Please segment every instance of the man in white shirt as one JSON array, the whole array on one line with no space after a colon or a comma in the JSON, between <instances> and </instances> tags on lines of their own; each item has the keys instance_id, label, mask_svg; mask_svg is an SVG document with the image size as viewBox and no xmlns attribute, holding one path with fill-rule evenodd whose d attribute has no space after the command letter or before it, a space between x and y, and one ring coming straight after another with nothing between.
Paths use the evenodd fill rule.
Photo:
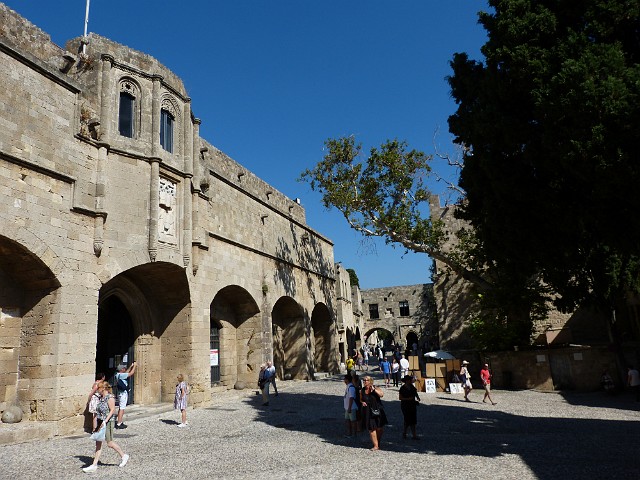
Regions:
<instances>
[{"instance_id":1,"label":"man in white shirt","mask_svg":"<svg viewBox=\"0 0 640 480\"><path fill-rule=\"evenodd\" d=\"M409 367L409 361L404 357L406 356L402 355L399 364L400 362L400 367L401 373L400 378L404 378L408 373Z\"/></svg>"},{"instance_id":2,"label":"man in white shirt","mask_svg":"<svg viewBox=\"0 0 640 480\"><path fill-rule=\"evenodd\" d=\"M352 382L352 378L350 374L344 375L344 382L346 386L344 397L345 419L346 431L345 437L350 438L357 433L357 414L358 406L356 402L356 393L357 391L355 386Z\"/></svg>"},{"instance_id":3,"label":"man in white shirt","mask_svg":"<svg viewBox=\"0 0 640 480\"><path fill-rule=\"evenodd\" d=\"M131 378L135 373L137 365L134 361L128 368L124 365L120 365L118 368L118 372L115 376L116 382L116 386L118 390L118 398L119 410L117 416L117 422L115 428L118 429L122 429L127 428L127 425L123 423L123 418L128 401Z\"/></svg>"}]
</instances>

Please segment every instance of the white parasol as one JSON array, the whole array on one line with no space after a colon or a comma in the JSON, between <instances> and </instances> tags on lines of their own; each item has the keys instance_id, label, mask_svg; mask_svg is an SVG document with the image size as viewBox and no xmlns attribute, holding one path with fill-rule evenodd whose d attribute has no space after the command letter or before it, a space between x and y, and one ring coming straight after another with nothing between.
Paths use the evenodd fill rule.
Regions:
<instances>
[{"instance_id":1,"label":"white parasol","mask_svg":"<svg viewBox=\"0 0 640 480\"><path fill-rule=\"evenodd\" d=\"M423 355L426 357L430 357L436 359L442 360L446 360L455 359L455 358L451 353L441 350L437 350L429 352L428 352Z\"/></svg>"}]
</instances>

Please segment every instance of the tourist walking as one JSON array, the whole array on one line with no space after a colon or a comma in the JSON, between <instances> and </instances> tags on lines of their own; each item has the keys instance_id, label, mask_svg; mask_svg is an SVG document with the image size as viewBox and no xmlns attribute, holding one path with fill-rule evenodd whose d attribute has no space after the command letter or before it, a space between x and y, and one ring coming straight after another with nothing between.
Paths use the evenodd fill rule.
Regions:
<instances>
[{"instance_id":1,"label":"tourist walking","mask_svg":"<svg viewBox=\"0 0 640 480\"><path fill-rule=\"evenodd\" d=\"M97 421L96 408L101 398L98 390L100 386L101 382L105 381L105 374L101 373L97 373L88 398L87 407L88 411L92 416L92 431L95 431L97 426Z\"/></svg>"},{"instance_id":2,"label":"tourist walking","mask_svg":"<svg viewBox=\"0 0 640 480\"><path fill-rule=\"evenodd\" d=\"M372 377L366 376L364 379L364 386L361 394L362 416L365 428L369 431L371 440L373 445L371 450L379 450L383 432L383 428L387 422L386 415L382 406L381 399L384 395L383 390L378 387L374 386Z\"/></svg>"},{"instance_id":3,"label":"tourist walking","mask_svg":"<svg viewBox=\"0 0 640 480\"><path fill-rule=\"evenodd\" d=\"M344 397L345 421L346 430L345 437L350 438L357 433L357 413L358 407L356 401L356 396L357 392L351 375L347 373L344 377L344 382L346 386Z\"/></svg>"},{"instance_id":4,"label":"tourist walking","mask_svg":"<svg viewBox=\"0 0 640 480\"><path fill-rule=\"evenodd\" d=\"M481 379L485 392L483 399L483 403L486 403L487 397L492 405L496 405L491 396L490 392L491 388L491 383L490 385L492 375L490 373L488 364L484 364L484 365L480 372Z\"/></svg>"},{"instance_id":5,"label":"tourist walking","mask_svg":"<svg viewBox=\"0 0 640 480\"><path fill-rule=\"evenodd\" d=\"M117 423L115 427L117 429L122 429L127 428L127 425L123 423L123 419L129 396L129 391L131 387L131 378L135 373L138 364L134 361L127 370L126 365L118 365L118 372L115 376L116 380L116 384L118 391L118 404L119 408L117 416Z\"/></svg>"},{"instance_id":6,"label":"tourist walking","mask_svg":"<svg viewBox=\"0 0 640 480\"><path fill-rule=\"evenodd\" d=\"M464 360L460 371L459 376L462 386L464 390L464 398L466 402L472 401L467 397L472 390L472 385L470 379L470 375L467 367L470 363L468 361Z\"/></svg>"},{"instance_id":7,"label":"tourist walking","mask_svg":"<svg viewBox=\"0 0 640 480\"><path fill-rule=\"evenodd\" d=\"M101 398L96 408L99 426L93 432L98 432L104 430L100 434L104 433L104 440L96 440L94 459L91 465L83 468L83 471L89 473L97 470L98 463L101 456L103 443L114 450L120 455L121 459L119 467L124 467L130 458L129 454L125 454L119 445L113 441L115 412L115 399L112 393L112 386L104 380L100 385L98 390Z\"/></svg>"},{"instance_id":8,"label":"tourist walking","mask_svg":"<svg viewBox=\"0 0 640 480\"><path fill-rule=\"evenodd\" d=\"M278 396L278 392L276 384L276 369L272 362L268 360L267 364L267 368L269 376L270 383L274 390L275 396Z\"/></svg>"},{"instance_id":9,"label":"tourist walking","mask_svg":"<svg viewBox=\"0 0 640 480\"><path fill-rule=\"evenodd\" d=\"M363 362L365 370L366 371L368 371L369 361L369 352L367 348L364 348L363 351Z\"/></svg>"},{"instance_id":10,"label":"tourist walking","mask_svg":"<svg viewBox=\"0 0 640 480\"><path fill-rule=\"evenodd\" d=\"M355 371L354 368L355 362L353 358L352 357L348 357L345 364L347 372L348 373L352 373L350 372Z\"/></svg>"},{"instance_id":11,"label":"tourist walking","mask_svg":"<svg viewBox=\"0 0 640 480\"><path fill-rule=\"evenodd\" d=\"M412 433L412 438L417 439L416 429L417 419L417 406L420 399L416 388L413 384L415 378L411 375L406 375L403 379L403 384L400 388L399 393L399 399L401 403L401 410L403 414L404 421L403 438L407 438L407 430L410 429Z\"/></svg>"},{"instance_id":12,"label":"tourist walking","mask_svg":"<svg viewBox=\"0 0 640 480\"><path fill-rule=\"evenodd\" d=\"M362 382L358 374L352 374L352 383L356 390L356 399L355 401L358 407L356 414L357 418L357 432L360 432L362 429L362 413L361 396L361 392L363 387Z\"/></svg>"},{"instance_id":13,"label":"tourist walking","mask_svg":"<svg viewBox=\"0 0 640 480\"><path fill-rule=\"evenodd\" d=\"M388 388L390 383L391 366L389 362L388 358L385 357L380 364L380 369L383 373L383 375L385 383L385 387Z\"/></svg>"},{"instance_id":14,"label":"tourist walking","mask_svg":"<svg viewBox=\"0 0 640 480\"><path fill-rule=\"evenodd\" d=\"M181 423L176 426L183 428L188 426L187 419L186 409L187 409L188 385L184 380L184 376L180 373L177 377L178 384L177 382L174 401L174 409L179 409L181 412Z\"/></svg>"},{"instance_id":15,"label":"tourist walking","mask_svg":"<svg viewBox=\"0 0 640 480\"><path fill-rule=\"evenodd\" d=\"M400 372L399 374L400 366L395 357L393 357L391 368L391 373L393 381L393 386L398 388L399 384L399 380Z\"/></svg>"},{"instance_id":16,"label":"tourist walking","mask_svg":"<svg viewBox=\"0 0 640 480\"><path fill-rule=\"evenodd\" d=\"M363 360L362 356L359 351L356 356L356 364L357 370L361 371L363 366Z\"/></svg>"}]
</instances>

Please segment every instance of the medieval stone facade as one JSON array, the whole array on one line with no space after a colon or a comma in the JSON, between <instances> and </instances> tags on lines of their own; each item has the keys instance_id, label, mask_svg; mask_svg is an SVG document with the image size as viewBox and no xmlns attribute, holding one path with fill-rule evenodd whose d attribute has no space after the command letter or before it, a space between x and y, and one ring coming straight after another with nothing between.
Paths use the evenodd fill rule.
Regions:
<instances>
[{"instance_id":1,"label":"medieval stone facade","mask_svg":"<svg viewBox=\"0 0 640 480\"><path fill-rule=\"evenodd\" d=\"M281 378L307 379L316 372L337 370L337 322L332 242L307 226L303 209L199 136L199 119L180 78L151 57L96 35L70 41L64 50L51 42L49 36L0 3L0 306L0 412L13 403L20 406L26 419L52 422L52 435L80 428L88 390L97 370L110 375L119 362L139 364L132 395L136 403L149 404L171 400L178 372L187 376L192 388L191 402L198 404L209 400L213 389L255 382L260 364L273 357Z\"/></svg>"},{"instance_id":2,"label":"medieval stone facade","mask_svg":"<svg viewBox=\"0 0 640 480\"><path fill-rule=\"evenodd\" d=\"M399 344L410 349L414 343L421 349L427 349L438 348L438 329L435 304L433 294L433 286L429 284L417 284L419 285L398 286L361 290L362 297L361 301L364 318L363 341L378 343L377 331L382 330L386 332L386 337L395 345Z\"/></svg>"}]
</instances>

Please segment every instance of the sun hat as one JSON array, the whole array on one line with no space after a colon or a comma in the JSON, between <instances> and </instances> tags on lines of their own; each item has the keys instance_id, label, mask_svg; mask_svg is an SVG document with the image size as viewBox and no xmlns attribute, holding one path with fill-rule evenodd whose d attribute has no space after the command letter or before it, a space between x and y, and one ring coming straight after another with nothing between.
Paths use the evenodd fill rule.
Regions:
<instances>
[{"instance_id":1,"label":"sun hat","mask_svg":"<svg viewBox=\"0 0 640 480\"><path fill-rule=\"evenodd\" d=\"M469 363L469 362L465 360L461 363L464 365L468 365Z\"/></svg>"}]
</instances>

